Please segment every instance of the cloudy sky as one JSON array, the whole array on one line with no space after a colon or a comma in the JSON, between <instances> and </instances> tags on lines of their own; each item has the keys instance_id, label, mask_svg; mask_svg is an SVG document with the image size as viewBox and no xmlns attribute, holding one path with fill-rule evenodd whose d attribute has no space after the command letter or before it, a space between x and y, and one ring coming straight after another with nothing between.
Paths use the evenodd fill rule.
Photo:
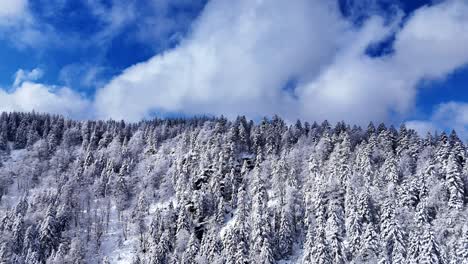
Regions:
<instances>
[{"instance_id":1,"label":"cloudy sky","mask_svg":"<svg viewBox=\"0 0 468 264\"><path fill-rule=\"evenodd\" d=\"M230 117L245 115L254 119L277 114L290 121L295 119L341 121L363 125L370 121L397 124L403 122L419 131L454 128L468 137L468 27L468 1L463 0L298 0L167 0L0 0L0 110L52 112L79 119L123 119L132 121L159 116L223 115Z\"/></svg>"}]
</instances>

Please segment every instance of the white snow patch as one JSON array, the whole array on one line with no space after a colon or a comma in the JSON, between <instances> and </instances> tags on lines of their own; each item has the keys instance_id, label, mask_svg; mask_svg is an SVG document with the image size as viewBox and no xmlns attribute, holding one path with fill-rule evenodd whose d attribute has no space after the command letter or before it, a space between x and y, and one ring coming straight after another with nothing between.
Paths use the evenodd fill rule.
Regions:
<instances>
[{"instance_id":1,"label":"white snow patch","mask_svg":"<svg viewBox=\"0 0 468 264\"><path fill-rule=\"evenodd\" d=\"M131 226L129 220L119 220L118 211L115 205L112 205L110 213L109 226L107 232L103 235L103 239L102 244L100 249L103 256L107 256L111 263L120 263L124 264L131 263L133 257L137 255L138 241L137 236L133 234ZM127 240L124 239L123 230L123 225L128 225L127 228L128 231Z\"/></svg>"}]
</instances>

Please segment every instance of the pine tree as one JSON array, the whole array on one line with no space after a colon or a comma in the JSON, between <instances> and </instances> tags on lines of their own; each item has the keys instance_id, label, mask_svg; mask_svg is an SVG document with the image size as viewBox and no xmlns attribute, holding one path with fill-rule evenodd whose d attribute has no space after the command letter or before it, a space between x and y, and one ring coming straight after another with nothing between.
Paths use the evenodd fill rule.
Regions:
<instances>
[{"instance_id":1,"label":"pine tree","mask_svg":"<svg viewBox=\"0 0 468 264\"><path fill-rule=\"evenodd\" d=\"M14 253L17 254L21 254L22 250L23 250L24 232L24 224L23 217L24 216L20 215L16 218L14 224L13 222L12 233L12 243L11 247Z\"/></svg>"},{"instance_id":2,"label":"pine tree","mask_svg":"<svg viewBox=\"0 0 468 264\"><path fill-rule=\"evenodd\" d=\"M172 250L171 246L170 235L168 230L165 230L162 234L160 239L157 244L155 248L152 248L153 252L153 256L151 258L151 262L152 264L161 263L168 263L169 258L169 254L170 254Z\"/></svg>"},{"instance_id":3,"label":"pine tree","mask_svg":"<svg viewBox=\"0 0 468 264\"><path fill-rule=\"evenodd\" d=\"M203 258L206 262L212 263L216 263L221 260L222 241L220 239L218 235L219 231L219 228L214 228L210 229L207 233L204 234L202 240L200 244L200 250L198 254L198 256Z\"/></svg>"},{"instance_id":4,"label":"pine tree","mask_svg":"<svg viewBox=\"0 0 468 264\"><path fill-rule=\"evenodd\" d=\"M193 264L197 263L195 259L199 249L199 242L195 235L195 234L192 233L186 249L184 253L183 254L181 263L184 264Z\"/></svg>"},{"instance_id":5,"label":"pine tree","mask_svg":"<svg viewBox=\"0 0 468 264\"><path fill-rule=\"evenodd\" d=\"M24 119L22 119L17 129L16 128L16 132L14 144L15 149L23 149L26 145L27 141L28 127L28 121L25 117Z\"/></svg>"},{"instance_id":6,"label":"pine tree","mask_svg":"<svg viewBox=\"0 0 468 264\"><path fill-rule=\"evenodd\" d=\"M389 183L398 184L400 180L400 176L399 174L397 161L395 155L394 155L390 153L387 157L381 168L381 172L380 172L382 181L383 180L385 180L385 183Z\"/></svg>"},{"instance_id":7,"label":"pine tree","mask_svg":"<svg viewBox=\"0 0 468 264\"><path fill-rule=\"evenodd\" d=\"M457 159L459 163L463 164L465 162L466 158L466 149L463 143L457 135L455 131L453 129L449 137L449 141L451 148L452 152L456 154L456 159Z\"/></svg>"},{"instance_id":8,"label":"pine tree","mask_svg":"<svg viewBox=\"0 0 468 264\"><path fill-rule=\"evenodd\" d=\"M249 239L249 235L250 229L248 217L248 213L246 192L244 188L245 187L241 187L238 193L237 201L237 209L236 220L234 224L233 234L232 238L234 242L233 248L235 246L233 258L235 259L235 263L248 263L250 246Z\"/></svg>"},{"instance_id":9,"label":"pine tree","mask_svg":"<svg viewBox=\"0 0 468 264\"><path fill-rule=\"evenodd\" d=\"M178 210L178 213L176 227L176 233L178 234L184 231L186 232L190 232L192 225L191 220L188 214L187 209L185 205L181 205Z\"/></svg>"},{"instance_id":10,"label":"pine tree","mask_svg":"<svg viewBox=\"0 0 468 264\"><path fill-rule=\"evenodd\" d=\"M408 256L408 263L413 264L419 264L420 262L420 256L422 253L422 248L421 237L419 233L419 230L414 230L414 231L410 233L409 241Z\"/></svg>"},{"instance_id":11,"label":"pine tree","mask_svg":"<svg viewBox=\"0 0 468 264\"><path fill-rule=\"evenodd\" d=\"M449 193L449 206L452 208L459 209L459 210L463 208L464 196L464 186L462 176L462 168L458 161L458 160L454 153L452 152L449 157L448 160L446 172L446 180Z\"/></svg>"},{"instance_id":12,"label":"pine tree","mask_svg":"<svg viewBox=\"0 0 468 264\"><path fill-rule=\"evenodd\" d=\"M3 118L3 114L2 116L0 126L0 149L1 151L5 151L8 150L8 125L7 121Z\"/></svg>"},{"instance_id":13,"label":"pine tree","mask_svg":"<svg viewBox=\"0 0 468 264\"><path fill-rule=\"evenodd\" d=\"M325 233L323 229L319 227L320 228L317 228L315 237L312 248L312 255L311 253L312 258L305 261L302 263L310 263L325 264L329 264L333 263L333 261L330 255L330 250L325 238Z\"/></svg>"},{"instance_id":14,"label":"pine tree","mask_svg":"<svg viewBox=\"0 0 468 264\"><path fill-rule=\"evenodd\" d=\"M219 199L218 205L216 211L215 220L218 225L223 225L225 221L225 212L226 214L225 204L223 200L221 199Z\"/></svg>"},{"instance_id":15,"label":"pine tree","mask_svg":"<svg viewBox=\"0 0 468 264\"><path fill-rule=\"evenodd\" d=\"M425 264L441 264L445 263L438 244L434 236L431 226L429 224L425 224L422 236L422 246L420 254L420 263Z\"/></svg>"},{"instance_id":16,"label":"pine tree","mask_svg":"<svg viewBox=\"0 0 468 264\"><path fill-rule=\"evenodd\" d=\"M324 193L318 192L317 191L311 204L306 204L306 217L305 221L307 232L304 248L302 263L333 263L330 254L330 250L326 238L325 228L326 220L326 201Z\"/></svg>"},{"instance_id":17,"label":"pine tree","mask_svg":"<svg viewBox=\"0 0 468 264\"><path fill-rule=\"evenodd\" d=\"M386 199L383 205L382 213L381 218L381 237L386 253L386 259L391 260L391 263L406 263L406 247L405 236L404 231L397 221L395 212L395 208L393 202L393 196L392 200Z\"/></svg>"},{"instance_id":18,"label":"pine tree","mask_svg":"<svg viewBox=\"0 0 468 264\"><path fill-rule=\"evenodd\" d=\"M417 205L416 210L414 217L415 226L410 234L409 239L408 262L412 264L418 264L421 262L422 254L424 253L425 247L423 234L426 230L425 227L429 226L428 218L427 213L427 203L425 200Z\"/></svg>"},{"instance_id":19,"label":"pine tree","mask_svg":"<svg viewBox=\"0 0 468 264\"><path fill-rule=\"evenodd\" d=\"M39 235L38 231L34 225L32 225L27 228L24 236L23 249L23 254L26 255L30 255L34 252L36 252L36 253L40 250L39 245Z\"/></svg>"},{"instance_id":20,"label":"pine tree","mask_svg":"<svg viewBox=\"0 0 468 264\"><path fill-rule=\"evenodd\" d=\"M253 203L251 215L252 216L251 223L252 223L251 230L252 230L251 237L251 246L250 250L251 256L252 261L259 260L261 251L264 240L269 238L270 234L270 228L268 220L267 204L266 203L268 198L265 187L260 175L261 174L260 169L256 168L255 173L253 187L253 192L255 195L253 198Z\"/></svg>"},{"instance_id":21,"label":"pine tree","mask_svg":"<svg viewBox=\"0 0 468 264\"><path fill-rule=\"evenodd\" d=\"M362 262L373 263L377 262L379 254L379 240L376 232L374 227L372 223L367 223L364 228L364 231L362 241L362 248L360 249L359 256Z\"/></svg>"},{"instance_id":22,"label":"pine tree","mask_svg":"<svg viewBox=\"0 0 468 264\"><path fill-rule=\"evenodd\" d=\"M278 241L278 245L279 255L282 259L286 257L291 253L293 241L294 241L293 230L291 230L291 224L292 226L290 212L284 208L283 208L281 212L280 229L279 228Z\"/></svg>"},{"instance_id":23,"label":"pine tree","mask_svg":"<svg viewBox=\"0 0 468 264\"><path fill-rule=\"evenodd\" d=\"M438 167L442 174L443 176L445 173L444 169L445 167L446 169L449 158L451 150L450 143L446 134L443 132L440 136L438 140L436 149L435 153L435 157L438 165Z\"/></svg>"},{"instance_id":24,"label":"pine tree","mask_svg":"<svg viewBox=\"0 0 468 264\"><path fill-rule=\"evenodd\" d=\"M223 255L227 264L232 264L236 263L237 259L236 257L237 253L237 239L236 234L234 228L229 228L225 233L223 237L222 244L223 242Z\"/></svg>"},{"instance_id":25,"label":"pine tree","mask_svg":"<svg viewBox=\"0 0 468 264\"><path fill-rule=\"evenodd\" d=\"M457 245L456 252L456 256L455 256L458 262L458 263L467 264L468 262L468 225L466 224L465 224L460 235L459 241Z\"/></svg>"},{"instance_id":26,"label":"pine tree","mask_svg":"<svg viewBox=\"0 0 468 264\"><path fill-rule=\"evenodd\" d=\"M10 263L14 258L15 257L14 254L11 249L7 243L3 243L0 247L0 263Z\"/></svg>"},{"instance_id":27,"label":"pine tree","mask_svg":"<svg viewBox=\"0 0 468 264\"><path fill-rule=\"evenodd\" d=\"M341 264L345 262L345 256L343 244L343 232L344 226L343 211L342 207L336 199L335 199L330 202L331 204L329 210L329 215L327 220L326 233L330 250L330 256L333 263Z\"/></svg>"},{"instance_id":28,"label":"pine tree","mask_svg":"<svg viewBox=\"0 0 468 264\"><path fill-rule=\"evenodd\" d=\"M362 218L359 214L355 208L354 204L353 207L347 207L350 211L347 221L347 247L351 255L354 256L358 253L361 247L361 238L363 231L363 225Z\"/></svg>"},{"instance_id":29,"label":"pine tree","mask_svg":"<svg viewBox=\"0 0 468 264\"><path fill-rule=\"evenodd\" d=\"M265 238L263 241L260 252L260 259L259 257L260 262L258 263L267 264L271 264L275 263L274 257L273 256L272 247L270 243L268 238Z\"/></svg>"},{"instance_id":30,"label":"pine tree","mask_svg":"<svg viewBox=\"0 0 468 264\"><path fill-rule=\"evenodd\" d=\"M42 255L40 257L45 260L59 245L60 234L57 229L57 225L55 215L55 209L53 205L48 208L45 219L43 221L40 227L39 234L39 239L41 246L41 251Z\"/></svg>"},{"instance_id":31,"label":"pine tree","mask_svg":"<svg viewBox=\"0 0 468 264\"><path fill-rule=\"evenodd\" d=\"M117 199L117 206L119 210L120 211L124 210L128 205L128 200L130 199L131 195L131 191L125 175L127 175L129 170L129 164L126 162L124 162L121 167L115 183L114 184L114 193Z\"/></svg>"},{"instance_id":32,"label":"pine tree","mask_svg":"<svg viewBox=\"0 0 468 264\"><path fill-rule=\"evenodd\" d=\"M29 250L26 254L25 261L25 263L38 264L43 263L40 261L40 257L38 252Z\"/></svg>"},{"instance_id":33,"label":"pine tree","mask_svg":"<svg viewBox=\"0 0 468 264\"><path fill-rule=\"evenodd\" d=\"M339 135L339 141L330 156L329 164L330 168L330 176L336 179L344 185L349 179L351 170L350 168L349 161L351 150L351 146L349 137L348 133L344 132Z\"/></svg>"},{"instance_id":34,"label":"pine tree","mask_svg":"<svg viewBox=\"0 0 468 264\"><path fill-rule=\"evenodd\" d=\"M398 133L393 127L370 125L368 130L340 122L332 129L328 122L310 125L299 122L288 126L280 118L264 119L259 125L240 116L234 122L224 118L204 117L185 119L154 119L132 124L114 121L75 121L45 114L27 113L2 113L0 117L0 255L6 263L85 263L94 260L103 261L104 253L95 251L101 240L112 241L115 235L122 237L115 243L105 243L101 250L116 252L122 246L136 249L128 259L136 263L264 263L287 262L318 263L458 263L464 263L468 257L465 205L468 189L466 146L455 132L421 138L414 131L403 126Z\"/></svg>"},{"instance_id":35,"label":"pine tree","mask_svg":"<svg viewBox=\"0 0 468 264\"><path fill-rule=\"evenodd\" d=\"M362 142L356 149L355 159L353 169L353 174L357 177L362 178L364 182L368 185L372 185L374 182L374 172L371 160L371 146Z\"/></svg>"},{"instance_id":36,"label":"pine tree","mask_svg":"<svg viewBox=\"0 0 468 264\"><path fill-rule=\"evenodd\" d=\"M304 247L302 260L301 263L305 264L313 261L313 257L314 240L315 237L314 236L313 228L311 227L309 227L307 231L306 239L304 243Z\"/></svg>"}]
</instances>

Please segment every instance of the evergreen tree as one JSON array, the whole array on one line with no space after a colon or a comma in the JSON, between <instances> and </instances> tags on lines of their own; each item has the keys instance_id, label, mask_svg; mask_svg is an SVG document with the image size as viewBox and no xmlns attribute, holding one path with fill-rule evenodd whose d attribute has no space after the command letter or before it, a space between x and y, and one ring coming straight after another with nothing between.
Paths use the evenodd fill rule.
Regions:
<instances>
[{"instance_id":1,"label":"evergreen tree","mask_svg":"<svg viewBox=\"0 0 468 264\"><path fill-rule=\"evenodd\" d=\"M323 229L319 227L317 229L315 237L312 248L312 255L311 253L312 258L305 261L302 263L311 263L309 262L320 264L326 264L333 263L333 261L330 255L330 251L325 238L325 233Z\"/></svg>"},{"instance_id":2,"label":"evergreen tree","mask_svg":"<svg viewBox=\"0 0 468 264\"><path fill-rule=\"evenodd\" d=\"M294 234L292 229L291 231L291 224L292 226L290 212L284 208L283 208L281 212L280 229L279 228L278 240L278 244L279 256L282 258L289 256L292 250L292 247L294 239Z\"/></svg>"},{"instance_id":3,"label":"evergreen tree","mask_svg":"<svg viewBox=\"0 0 468 264\"><path fill-rule=\"evenodd\" d=\"M422 246L420 254L420 263L427 264L440 264L445 263L438 244L435 238L431 227L427 224L424 227L422 237Z\"/></svg>"},{"instance_id":4,"label":"evergreen tree","mask_svg":"<svg viewBox=\"0 0 468 264\"><path fill-rule=\"evenodd\" d=\"M459 163L456 155L452 152L449 157L448 160L446 172L446 180L449 193L449 206L456 209L462 209L464 200L464 185L462 177L462 167Z\"/></svg>"},{"instance_id":5,"label":"evergreen tree","mask_svg":"<svg viewBox=\"0 0 468 264\"><path fill-rule=\"evenodd\" d=\"M367 223L364 228L364 231L362 241L362 246L359 253L359 257L363 262L368 263L374 263L378 261L379 257L379 240L376 232L374 227L372 223Z\"/></svg>"},{"instance_id":6,"label":"evergreen tree","mask_svg":"<svg viewBox=\"0 0 468 264\"><path fill-rule=\"evenodd\" d=\"M381 218L381 237L386 253L386 259L391 261L391 263L406 263L406 247L405 236L404 231L396 219L395 208L392 200L386 200L384 201Z\"/></svg>"},{"instance_id":7,"label":"evergreen tree","mask_svg":"<svg viewBox=\"0 0 468 264\"><path fill-rule=\"evenodd\" d=\"M381 168L381 178L385 183L389 183L398 184L400 180L400 174L398 170L398 166L396 158L393 154L389 153L387 157Z\"/></svg>"},{"instance_id":8,"label":"evergreen tree","mask_svg":"<svg viewBox=\"0 0 468 264\"><path fill-rule=\"evenodd\" d=\"M421 138L414 131L403 126L398 131L391 127L370 125L367 130L340 122L333 128L326 122L311 125L299 121L290 126L278 117L263 120L258 124L241 117L233 120L211 117L155 119L132 123L112 121L78 121L34 113L2 113L0 118L0 256L5 263L84 263L116 260L137 263L273 263L277 262L328 263L465 263L467 258L466 204L468 189L466 147L455 132Z\"/></svg>"},{"instance_id":9,"label":"evergreen tree","mask_svg":"<svg viewBox=\"0 0 468 264\"><path fill-rule=\"evenodd\" d=\"M341 206L337 200L332 200L329 210L329 215L327 221L326 232L328 240L330 251L330 255L332 262L338 264L345 263L345 256L343 244L344 221L343 216L343 210Z\"/></svg>"},{"instance_id":10,"label":"evergreen tree","mask_svg":"<svg viewBox=\"0 0 468 264\"><path fill-rule=\"evenodd\" d=\"M468 263L468 225L465 224L460 235L459 241L457 245L456 252L456 256L455 256L458 262L464 264Z\"/></svg>"},{"instance_id":11,"label":"evergreen tree","mask_svg":"<svg viewBox=\"0 0 468 264\"><path fill-rule=\"evenodd\" d=\"M199 242L195 235L196 234L191 234L190 239L188 243L187 247L184 253L183 254L181 263L185 264L189 264L196 263L196 262L195 258L198 252L199 248Z\"/></svg>"},{"instance_id":12,"label":"evergreen tree","mask_svg":"<svg viewBox=\"0 0 468 264\"><path fill-rule=\"evenodd\" d=\"M55 215L55 209L53 205L48 208L45 219L42 222L39 232L39 240L41 244L41 254L40 258L45 260L59 245L60 234L57 229L57 225Z\"/></svg>"},{"instance_id":13,"label":"evergreen tree","mask_svg":"<svg viewBox=\"0 0 468 264\"><path fill-rule=\"evenodd\" d=\"M330 176L335 178L341 182L346 183L349 178L351 169L350 168L349 161L351 150L349 135L345 132L340 134L339 142L336 146L331 154L329 164L330 162Z\"/></svg>"}]
</instances>

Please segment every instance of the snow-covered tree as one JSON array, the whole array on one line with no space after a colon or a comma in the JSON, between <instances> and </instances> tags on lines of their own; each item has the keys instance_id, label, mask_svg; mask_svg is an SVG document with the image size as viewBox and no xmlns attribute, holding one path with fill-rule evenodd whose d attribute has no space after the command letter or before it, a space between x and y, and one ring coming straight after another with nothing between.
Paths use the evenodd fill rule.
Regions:
<instances>
[{"instance_id":1,"label":"snow-covered tree","mask_svg":"<svg viewBox=\"0 0 468 264\"><path fill-rule=\"evenodd\" d=\"M392 126L370 124L366 129L341 122L333 125L326 121L320 124L300 121L289 124L277 117L256 122L240 117L234 119L207 117L152 119L134 123L119 121L77 121L54 115L15 112L0 114L0 257L7 263L86 263L119 261L127 263L283 263L464 263L468 257L466 204L468 197L468 167L465 141L455 133L419 137L415 131L403 126L398 131Z\"/></svg>"}]
</instances>

